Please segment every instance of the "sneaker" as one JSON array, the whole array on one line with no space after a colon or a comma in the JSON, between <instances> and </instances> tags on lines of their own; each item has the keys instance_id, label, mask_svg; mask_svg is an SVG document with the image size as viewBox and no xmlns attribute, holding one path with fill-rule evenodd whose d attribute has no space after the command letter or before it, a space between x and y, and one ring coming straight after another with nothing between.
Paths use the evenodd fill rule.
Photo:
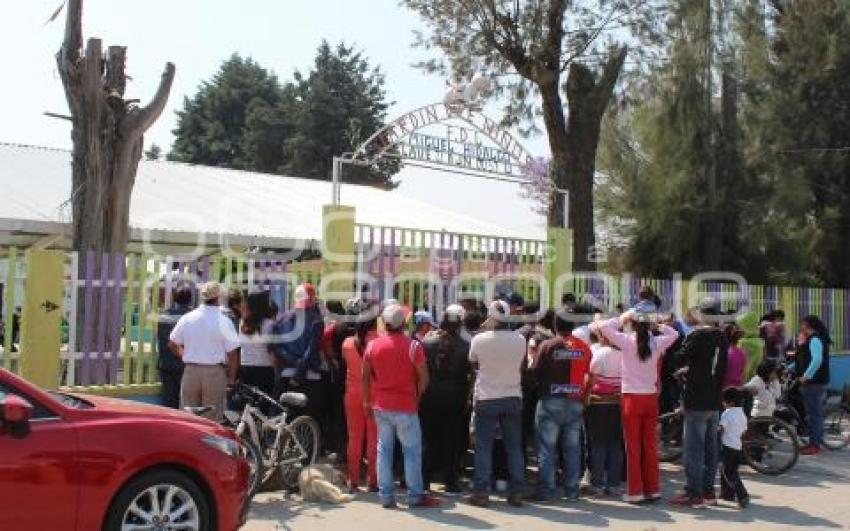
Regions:
<instances>
[{"instance_id":1,"label":"sneaker","mask_svg":"<svg viewBox=\"0 0 850 531\"><path fill-rule=\"evenodd\" d=\"M456 483L451 483L445 485L444 493L448 496L456 496L463 493L463 489L460 484Z\"/></svg>"},{"instance_id":2,"label":"sneaker","mask_svg":"<svg viewBox=\"0 0 850 531\"><path fill-rule=\"evenodd\" d=\"M807 445L800 450L800 454L808 456L820 455L821 451L820 447L815 445Z\"/></svg>"},{"instance_id":3,"label":"sneaker","mask_svg":"<svg viewBox=\"0 0 850 531\"><path fill-rule=\"evenodd\" d=\"M348 488L348 493L353 495L356 494L360 493L360 489L358 485L354 484L350 484Z\"/></svg>"},{"instance_id":4,"label":"sneaker","mask_svg":"<svg viewBox=\"0 0 850 531\"><path fill-rule=\"evenodd\" d=\"M437 507L441 505L441 500L430 495L426 494L421 496L419 500L415 503L409 507L416 508L433 508Z\"/></svg>"},{"instance_id":5,"label":"sneaker","mask_svg":"<svg viewBox=\"0 0 850 531\"><path fill-rule=\"evenodd\" d=\"M524 504L522 499L522 495L518 494L510 494L507 498L507 502L509 506L516 507L522 507Z\"/></svg>"},{"instance_id":6,"label":"sneaker","mask_svg":"<svg viewBox=\"0 0 850 531\"><path fill-rule=\"evenodd\" d=\"M662 497L660 493L655 493L657 494L653 494L646 497L646 502L652 504L660 502L662 499Z\"/></svg>"},{"instance_id":7,"label":"sneaker","mask_svg":"<svg viewBox=\"0 0 850 531\"><path fill-rule=\"evenodd\" d=\"M398 507L395 501L395 500L392 500L382 503L382 508L390 510L399 508Z\"/></svg>"},{"instance_id":8,"label":"sneaker","mask_svg":"<svg viewBox=\"0 0 850 531\"><path fill-rule=\"evenodd\" d=\"M685 493L681 493L670 500L670 504L681 507L698 508L704 508L705 506L702 498L698 497L694 497L689 495Z\"/></svg>"},{"instance_id":9,"label":"sneaker","mask_svg":"<svg viewBox=\"0 0 850 531\"><path fill-rule=\"evenodd\" d=\"M372 493L376 493L380 490L379 489L377 485L370 485L368 488L368 492Z\"/></svg>"},{"instance_id":10,"label":"sneaker","mask_svg":"<svg viewBox=\"0 0 850 531\"><path fill-rule=\"evenodd\" d=\"M718 503L716 495L714 491L708 491L703 494L702 498L705 505L710 506L717 506Z\"/></svg>"},{"instance_id":11,"label":"sneaker","mask_svg":"<svg viewBox=\"0 0 850 531\"><path fill-rule=\"evenodd\" d=\"M645 501L645 497L642 495L634 495L624 494L622 497L623 501L633 505L637 505L641 504Z\"/></svg>"},{"instance_id":12,"label":"sneaker","mask_svg":"<svg viewBox=\"0 0 850 531\"><path fill-rule=\"evenodd\" d=\"M489 496L485 494L474 494L467 498L469 504L477 507L486 508L490 506Z\"/></svg>"},{"instance_id":13,"label":"sneaker","mask_svg":"<svg viewBox=\"0 0 850 531\"><path fill-rule=\"evenodd\" d=\"M738 504L739 508L744 509L748 507L750 503L750 499L751 498L747 497L738 501Z\"/></svg>"}]
</instances>

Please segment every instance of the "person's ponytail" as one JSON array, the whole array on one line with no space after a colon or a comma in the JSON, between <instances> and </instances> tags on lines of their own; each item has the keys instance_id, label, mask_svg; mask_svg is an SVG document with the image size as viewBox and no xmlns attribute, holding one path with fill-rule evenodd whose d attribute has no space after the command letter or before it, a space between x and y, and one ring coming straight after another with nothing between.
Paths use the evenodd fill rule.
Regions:
<instances>
[{"instance_id":1,"label":"person's ponytail","mask_svg":"<svg viewBox=\"0 0 850 531\"><path fill-rule=\"evenodd\" d=\"M643 322L635 323L635 328L637 343L637 353L640 360L645 362L651 358L652 354L650 343L650 331L648 323Z\"/></svg>"}]
</instances>

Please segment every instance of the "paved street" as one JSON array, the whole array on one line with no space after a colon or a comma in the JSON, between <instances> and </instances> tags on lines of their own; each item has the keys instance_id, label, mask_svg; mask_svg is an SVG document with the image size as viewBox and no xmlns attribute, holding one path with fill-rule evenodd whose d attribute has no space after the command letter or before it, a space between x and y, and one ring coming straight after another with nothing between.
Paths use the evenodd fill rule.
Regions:
<instances>
[{"instance_id":1,"label":"paved street","mask_svg":"<svg viewBox=\"0 0 850 531\"><path fill-rule=\"evenodd\" d=\"M513 509L500 501L486 510L469 506L458 499L444 498L445 507L437 510L409 511L405 509L389 511L380 508L374 495L364 495L351 504L337 507L303 504L295 497L286 499L278 493L259 494L253 505L246 531L298 530L376 530L413 531L451 527L471 529L512 529L532 531L563 528L564 523L581 528L636 529L726 529L746 527L750 529L785 529L797 526L805 526L811 529L850 529L850 449L813 458L803 457L794 469L777 479L755 474L746 469L743 475L753 499L753 505L744 511L730 507L695 510L678 509L666 504L648 507L632 507L616 501L583 501L570 505L560 501L557 505L535 506ZM664 469L665 496L681 487L682 474L678 466L671 466Z\"/></svg>"}]
</instances>

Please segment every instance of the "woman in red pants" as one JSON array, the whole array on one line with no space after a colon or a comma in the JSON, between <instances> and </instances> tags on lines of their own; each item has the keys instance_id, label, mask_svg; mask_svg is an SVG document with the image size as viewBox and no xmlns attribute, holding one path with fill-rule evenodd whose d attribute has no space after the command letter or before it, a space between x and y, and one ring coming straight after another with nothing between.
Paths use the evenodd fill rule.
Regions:
<instances>
[{"instance_id":1,"label":"woman in red pants","mask_svg":"<svg viewBox=\"0 0 850 531\"><path fill-rule=\"evenodd\" d=\"M678 335L674 328L664 325L657 325L655 307L648 311L631 310L620 317L592 324L591 330L606 338L622 352L622 412L627 464L627 491L623 500L630 503L653 502L661 500L657 449L658 391L659 361L664 352L676 341ZM631 324L632 332L620 331L627 323Z\"/></svg>"},{"instance_id":2,"label":"woman in red pants","mask_svg":"<svg viewBox=\"0 0 850 531\"><path fill-rule=\"evenodd\" d=\"M361 392L361 377L363 357L368 343L377 336L377 325L376 310L367 309L359 313L355 336L346 338L342 345L342 355L346 365L346 390L344 398L348 438L347 449L347 458L349 474L349 488L353 493L360 489L361 465L364 453L364 440L368 471L368 490L377 491L376 461L377 457L377 429L374 417L366 415L363 406L363 400Z\"/></svg>"}]
</instances>

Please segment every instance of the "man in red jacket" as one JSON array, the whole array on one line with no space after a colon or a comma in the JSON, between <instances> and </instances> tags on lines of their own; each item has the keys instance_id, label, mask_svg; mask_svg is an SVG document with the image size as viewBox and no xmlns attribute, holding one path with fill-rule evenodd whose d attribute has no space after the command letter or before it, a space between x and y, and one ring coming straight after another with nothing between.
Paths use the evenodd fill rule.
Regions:
<instances>
[{"instance_id":1,"label":"man in red jacket","mask_svg":"<svg viewBox=\"0 0 850 531\"><path fill-rule=\"evenodd\" d=\"M590 361L592 356L589 346L579 338L572 336L573 322L569 320L570 314L561 309L554 317L554 328L558 336L541 344L540 352L532 367L534 377L538 385L541 397L537 407L535 419L538 448L540 479L536 498L540 501L550 501L555 493L555 453L561 438L562 457L565 469L564 480L565 497L570 500L578 500L581 465L581 445L580 440L584 408L583 400L587 386Z\"/></svg>"}]
</instances>

